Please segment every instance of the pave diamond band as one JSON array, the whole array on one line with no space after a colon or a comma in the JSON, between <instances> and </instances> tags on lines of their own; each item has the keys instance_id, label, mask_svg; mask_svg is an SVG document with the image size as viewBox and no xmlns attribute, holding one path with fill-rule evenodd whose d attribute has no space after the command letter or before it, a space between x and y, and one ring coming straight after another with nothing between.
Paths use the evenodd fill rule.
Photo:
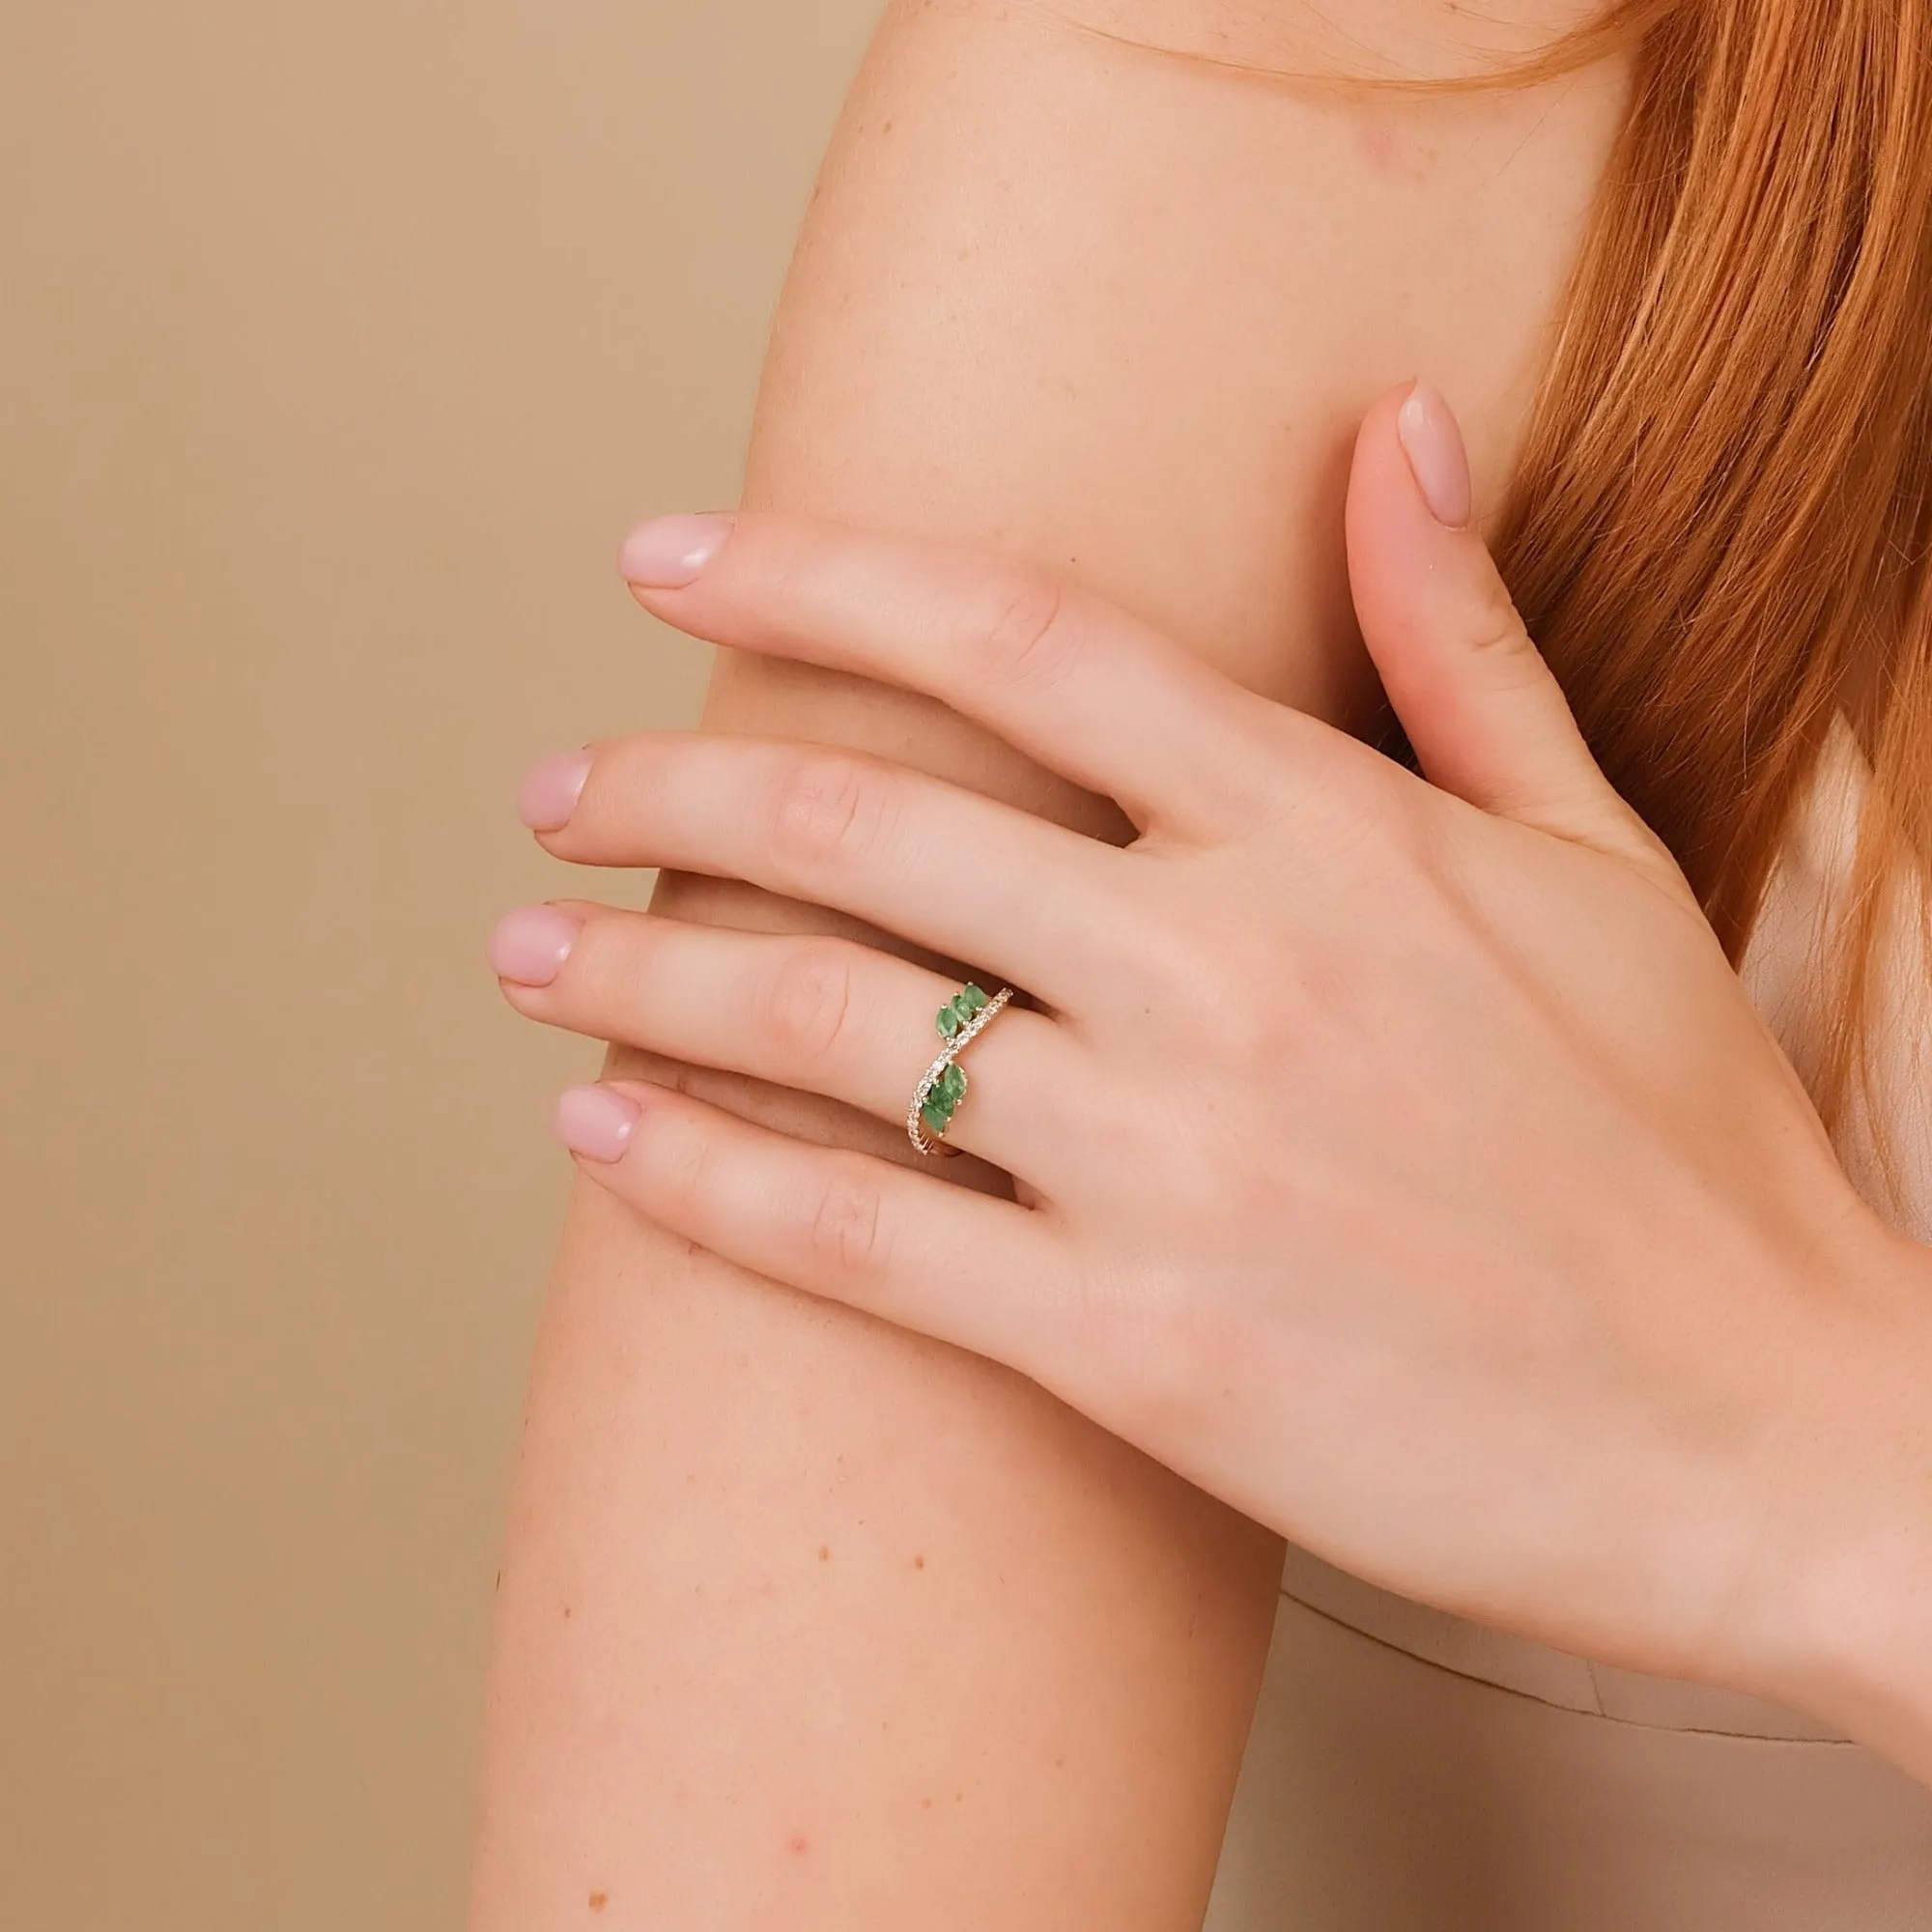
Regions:
<instances>
[{"instance_id":1,"label":"pave diamond band","mask_svg":"<svg viewBox=\"0 0 1932 1932\"><path fill-rule=\"evenodd\" d=\"M977 983L968 982L939 1010L934 1025L945 1046L919 1082L906 1112L906 1131L915 1149L926 1157L939 1151L952 1118L968 1090L968 1075L957 1060L967 1045L994 1020L1012 999L1012 989L1009 986L990 996Z\"/></svg>"}]
</instances>

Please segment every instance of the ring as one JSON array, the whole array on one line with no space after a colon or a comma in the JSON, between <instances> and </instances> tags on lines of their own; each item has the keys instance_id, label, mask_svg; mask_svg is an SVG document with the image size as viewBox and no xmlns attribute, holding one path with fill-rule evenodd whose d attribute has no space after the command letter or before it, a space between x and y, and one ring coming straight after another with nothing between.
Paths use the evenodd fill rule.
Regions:
<instances>
[{"instance_id":1,"label":"ring","mask_svg":"<svg viewBox=\"0 0 1932 1932\"><path fill-rule=\"evenodd\" d=\"M990 996L976 983L968 982L940 1010L934 1023L945 1048L926 1070L915 1090L906 1116L906 1133L920 1155L928 1156L938 1151L952 1118L968 1090L968 1076L956 1060L965 1047L996 1018L1013 997L1011 986Z\"/></svg>"}]
</instances>

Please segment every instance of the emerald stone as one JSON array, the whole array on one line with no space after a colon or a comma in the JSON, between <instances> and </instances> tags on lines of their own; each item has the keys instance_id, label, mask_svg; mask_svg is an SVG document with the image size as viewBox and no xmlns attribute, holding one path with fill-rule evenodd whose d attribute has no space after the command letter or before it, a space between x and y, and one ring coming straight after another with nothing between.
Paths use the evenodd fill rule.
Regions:
<instances>
[{"instance_id":1,"label":"emerald stone","mask_svg":"<svg viewBox=\"0 0 1932 1932\"><path fill-rule=\"evenodd\" d=\"M922 1109L921 1118L928 1131L933 1134L943 1136L950 1122L951 1114L938 1108L929 1100Z\"/></svg>"},{"instance_id":2,"label":"emerald stone","mask_svg":"<svg viewBox=\"0 0 1932 1932\"><path fill-rule=\"evenodd\" d=\"M956 1012L952 1005L950 1003L938 1012L936 1023L941 1036L950 1039L959 1029L963 1022L961 1015Z\"/></svg>"},{"instance_id":3,"label":"emerald stone","mask_svg":"<svg viewBox=\"0 0 1932 1932\"><path fill-rule=\"evenodd\" d=\"M944 1095L949 1106L955 1106L966 1090L967 1080L963 1069L955 1063L950 1063L936 1081L934 1091Z\"/></svg>"},{"instance_id":4,"label":"emerald stone","mask_svg":"<svg viewBox=\"0 0 1932 1932\"><path fill-rule=\"evenodd\" d=\"M950 1010L955 1013L962 1024L971 1019L976 1009L972 1002L966 993L962 992L955 995L950 1004Z\"/></svg>"},{"instance_id":5,"label":"emerald stone","mask_svg":"<svg viewBox=\"0 0 1932 1932\"><path fill-rule=\"evenodd\" d=\"M977 1011L984 1008L989 1002L989 996L976 983L969 982L958 997L966 1002L970 1010Z\"/></svg>"}]
</instances>

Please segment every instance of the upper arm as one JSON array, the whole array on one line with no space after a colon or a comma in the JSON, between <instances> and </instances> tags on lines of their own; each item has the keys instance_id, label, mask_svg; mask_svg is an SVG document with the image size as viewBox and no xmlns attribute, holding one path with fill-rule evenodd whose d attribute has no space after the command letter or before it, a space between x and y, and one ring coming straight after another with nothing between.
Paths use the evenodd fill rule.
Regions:
<instances>
[{"instance_id":1,"label":"upper arm","mask_svg":"<svg viewBox=\"0 0 1932 1932\"><path fill-rule=\"evenodd\" d=\"M1257 688L1331 717L1345 714L1368 682L1349 611L1341 542L1342 487L1355 429L1370 399L1396 381L1427 371L1464 420L1480 497L1498 487L1544 359L1546 335L1623 106L1623 72L1598 70L1539 89L1429 98L1329 95L1277 83L1265 69L1318 58L1282 18L1333 17L1334 8L1177 1L902 0L850 99L796 257L766 369L747 497L856 523L979 539L1023 552L1151 618ZM1219 46L1221 64L1163 55L1065 24L1068 13L1171 46L1191 18L1194 43ZM1453 13L1441 0L1380 0L1381 43L1401 47L1398 26ZM1253 17L1252 32L1208 33L1215 19ZM1557 0L1515 0L1531 15Z\"/></svg>"},{"instance_id":2,"label":"upper arm","mask_svg":"<svg viewBox=\"0 0 1932 1932\"><path fill-rule=\"evenodd\" d=\"M1198 1923L1271 1617L1275 1545L1007 1372L736 1274L632 1221L600 1190L580 1189L552 1292L518 1483L492 1693L476 1922L526 1932L580 1923L593 1895L631 1925L1178 1928ZM1356 416L1377 390L1426 366L1468 425L1479 485L1497 481L1618 104L1613 82L1522 98L1350 106L1116 44L1025 0L906 0L893 10L849 102L790 274L758 412L746 491L753 503L999 544L1097 587L1267 692L1339 717L1364 695L1342 575L1340 485ZM737 659L714 678L710 724L867 746L1099 829L1110 815L927 703L795 666ZM667 881L681 911L771 923L810 916L716 884ZM740 1103L819 1134L867 1131L808 1101L740 1092Z\"/></svg>"}]
</instances>

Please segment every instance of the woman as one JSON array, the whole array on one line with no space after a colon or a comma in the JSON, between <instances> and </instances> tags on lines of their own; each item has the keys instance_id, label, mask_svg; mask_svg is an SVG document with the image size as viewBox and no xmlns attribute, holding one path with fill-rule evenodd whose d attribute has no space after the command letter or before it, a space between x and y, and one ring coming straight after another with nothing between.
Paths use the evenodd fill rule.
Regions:
<instances>
[{"instance_id":1,"label":"woman","mask_svg":"<svg viewBox=\"0 0 1932 1932\"><path fill-rule=\"evenodd\" d=\"M1446 412L1425 390L1390 396L1362 429L1349 529L1363 630L1433 788L1178 661L1133 625L1087 616L1063 654L1036 579L884 550L813 590L837 535L765 523L653 530L631 554L654 608L728 641L936 689L1079 783L1072 795L855 686L727 671L717 724L865 743L1102 834L1110 793L1150 835L1124 858L946 792L855 788L848 764L807 762L787 846L756 838L762 752L723 747L548 767L526 801L565 857L681 864L825 897L949 956L1002 964L1051 1011L1001 1014L967 1050L957 1133L1045 1191L980 1205L731 1122L735 1111L820 1141L852 1127L686 1073L687 1098L577 1101L564 1124L632 1200L706 1248L1006 1355L1251 1514L1378 1581L1480 1622L1444 1620L1292 1553L1271 1689L1217 1909L1226 1924L1908 1924L1932 1902L1923 1798L1838 1731L1923 1766L1912 1372L1925 1361L1920 1258L1857 1207L1793 1079L1744 1009L1718 946L1765 932L1771 860L1818 791L1837 716L1875 772L1823 1027L1795 1042L1867 1189L1903 1219L1914 1182L1858 1059L1912 936L1895 889L1919 836L1912 774L1922 612L1928 107L1919 7L1669 9L1588 88L1539 99L1537 192L1597 191L1588 232L1464 222L1453 285L1495 236L1528 323L1477 395L1479 465L1520 443L1504 563L1606 770L1681 860L1688 886L1595 774L1522 649L1455 660L1458 622L1505 608L1482 581ZM1025 1387L724 1276L660 1263L645 1398L616 1296L648 1244L584 1196L575 1208L512 1548L479 1879L480 1921L531 1924L605 1909L651 1923L1184 1924L1197 1920L1266 1627L1255 1612L1280 1548L1037 1405ZM844 366L812 319L854 313L835 226L802 261L749 497L864 522L1002 535L1205 644L1257 550L1239 488L1160 532L1171 579L1131 552L1132 510L1094 515L1103 541L913 490L869 505L849 469L802 466L816 392L846 419L909 354L888 321ZM732 994L838 983L825 947L766 981L784 945L574 911L498 936L525 1009L878 1112L877 1069L837 1056L892 1029L825 1029L817 1065L778 1054ZM852 218L880 180L920 179L930 112L1013 28L935 9L887 33L823 221ZM1311 568L1291 587L1321 648L1284 665L1276 626L1232 626L1214 653L1246 683L1362 724L1366 682ZM1225 141L1344 138L1362 199L1428 153L1421 120L1268 100ZM862 1015L949 978L838 955ZM1204 934L1236 1006L1178 1028ZM1022 1242L1079 1192L1081 1262ZM800 1475L729 1410L779 1399ZM1332 1146L1289 1106L1252 1105L1274 1080L1319 1094ZM1570 274L1554 358L1543 355L1533 290ZM741 927L781 922L684 886L677 909ZM826 1415L888 1388L890 1366L923 1414ZM1522 366L1547 365L1526 438L1502 405ZM872 870L834 863L853 810L872 829ZM1689 1674L1815 1713L1697 1699ZM780 1217L822 1202L832 1260ZM1232 476L1282 496L1237 427ZM992 670L961 678L944 645L980 638ZM1211 399L1242 365L1223 341L1200 386ZM1374 940L1393 921L1417 946L1402 971ZM1432 1729L1424 1762L1383 1745L1416 1720ZM1792 1443L1825 1444L1833 1481L1800 1473ZM1439 285L1411 247L1400 265L1411 298ZM775 1532L746 1559L749 1491ZM1171 1134L1108 1117L1131 1094ZM1283 1019L1243 1011L1284 973Z\"/></svg>"}]
</instances>

